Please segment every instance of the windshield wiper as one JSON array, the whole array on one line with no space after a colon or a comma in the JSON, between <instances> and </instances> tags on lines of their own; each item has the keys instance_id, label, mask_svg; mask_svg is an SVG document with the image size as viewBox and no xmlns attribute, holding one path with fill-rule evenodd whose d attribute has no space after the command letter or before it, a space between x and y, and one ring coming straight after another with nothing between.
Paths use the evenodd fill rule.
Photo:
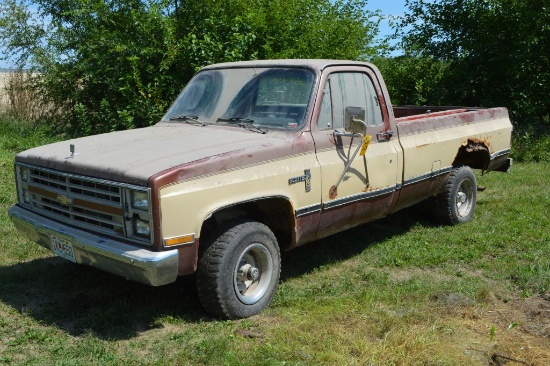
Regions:
<instances>
[{"instance_id":1,"label":"windshield wiper","mask_svg":"<svg viewBox=\"0 0 550 366\"><path fill-rule=\"evenodd\" d=\"M266 134L267 131L262 129L251 122L242 122L237 124L240 126L250 131L259 133L264 134Z\"/></svg>"},{"instance_id":2,"label":"windshield wiper","mask_svg":"<svg viewBox=\"0 0 550 366\"><path fill-rule=\"evenodd\" d=\"M255 122L254 120L248 118L238 117L231 117L227 118L218 118L218 122L240 123L249 123L251 124Z\"/></svg>"},{"instance_id":3,"label":"windshield wiper","mask_svg":"<svg viewBox=\"0 0 550 366\"><path fill-rule=\"evenodd\" d=\"M254 120L248 118L238 117L230 117L228 118L218 118L217 122L227 122L233 124L238 124L238 126L242 127L250 131L264 134L268 131L262 129L258 126L254 125Z\"/></svg>"},{"instance_id":4,"label":"windshield wiper","mask_svg":"<svg viewBox=\"0 0 550 366\"><path fill-rule=\"evenodd\" d=\"M198 116L186 115L180 115L178 116L170 117L169 120L174 121L174 120L179 121L184 121L188 124L196 125L204 127L207 124L198 120Z\"/></svg>"}]
</instances>

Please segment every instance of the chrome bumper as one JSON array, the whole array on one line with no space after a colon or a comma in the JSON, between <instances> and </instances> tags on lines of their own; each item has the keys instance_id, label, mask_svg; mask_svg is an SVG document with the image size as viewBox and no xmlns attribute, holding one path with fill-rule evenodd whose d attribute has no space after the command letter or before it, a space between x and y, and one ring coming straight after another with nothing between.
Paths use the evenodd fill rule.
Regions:
<instances>
[{"instance_id":1,"label":"chrome bumper","mask_svg":"<svg viewBox=\"0 0 550 366\"><path fill-rule=\"evenodd\" d=\"M178 269L178 250L155 252L137 247L61 224L57 222L31 212L16 205L9 209L8 213L16 228L32 240L52 251L51 234L68 241L72 244L77 263L92 266L128 279L153 286L158 286L170 283L176 280Z\"/></svg>"}]
</instances>

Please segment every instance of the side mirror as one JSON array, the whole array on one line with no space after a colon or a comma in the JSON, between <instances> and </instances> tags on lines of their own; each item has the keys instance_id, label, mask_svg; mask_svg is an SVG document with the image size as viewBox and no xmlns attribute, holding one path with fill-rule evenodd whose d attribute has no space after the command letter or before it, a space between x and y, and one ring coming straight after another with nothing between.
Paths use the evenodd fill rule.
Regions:
<instances>
[{"instance_id":1,"label":"side mirror","mask_svg":"<svg viewBox=\"0 0 550 366\"><path fill-rule=\"evenodd\" d=\"M365 119L365 109L361 107L348 106L345 110L345 128L346 132L350 132L354 134L366 134L366 125L364 121Z\"/></svg>"}]
</instances>

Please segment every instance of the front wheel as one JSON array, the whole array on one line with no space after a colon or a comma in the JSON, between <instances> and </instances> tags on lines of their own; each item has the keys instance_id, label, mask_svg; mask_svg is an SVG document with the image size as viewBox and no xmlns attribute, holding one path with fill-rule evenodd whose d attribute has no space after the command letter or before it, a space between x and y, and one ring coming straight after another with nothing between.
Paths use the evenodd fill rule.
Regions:
<instances>
[{"instance_id":1,"label":"front wheel","mask_svg":"<svg viewBox=\"0 0 550 366\"><path fill-rule=\"evenodd\" d=\"M199 298L206 312L211 315L226 319L245 318L256 314L263 310L269 303L275 292L278 284L280 272L280 253L276 238L268 227L258 222L245 220L240 220L221 227L214 236L212 241L200 257L197 272L197 287Z\"/></svg>"},{"instance_id":2,"label":"front wheel","mask_svg":"<svg viewBox=\"0 0 550 366\"><path fill-rule=\"evenodd\" d=\"M452 169L447 183L443 193L436 197L436 217L446 224L453 225L470 221L475 211L477 196L477 184L475 176L471 168L467 166L462 166Z\"/></svg>"}]
</instances>

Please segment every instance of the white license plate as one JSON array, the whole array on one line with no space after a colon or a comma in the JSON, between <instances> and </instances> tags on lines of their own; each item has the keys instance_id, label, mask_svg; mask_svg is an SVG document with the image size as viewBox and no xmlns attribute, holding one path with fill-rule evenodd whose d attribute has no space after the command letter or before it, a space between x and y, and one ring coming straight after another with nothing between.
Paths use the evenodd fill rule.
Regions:
<instances>
[{"instance_id":1,"label":"white license plate","mask_svg":"<svg viewBox=\"0 0 550 366\"><path fill-rule=\"evenodd\" d=\"M70 261L76 263L76 259L73 248L72 244L67 240L54 236L55 235L50 235L52 246L52 250L54 254Z\"/></svg>"}]
</instances>

